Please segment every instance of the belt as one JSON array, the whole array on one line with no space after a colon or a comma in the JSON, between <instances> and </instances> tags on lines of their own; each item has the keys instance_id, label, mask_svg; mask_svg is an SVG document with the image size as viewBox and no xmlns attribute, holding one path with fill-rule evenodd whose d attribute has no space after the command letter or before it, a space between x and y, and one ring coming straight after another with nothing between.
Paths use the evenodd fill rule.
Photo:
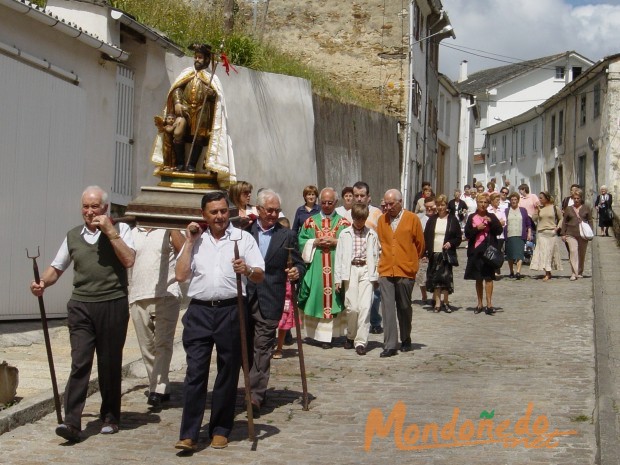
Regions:
<instances>
[{"instance_id":1,"label":"belt","mask_svg":"<svg viewBox=\"0 0 620 465\"><path fill-rule=\"evenodd\" d=\"M352 265L355 266L365 266L366 264L366 260L357 259L353 259L351 262Z\"/></svg>"},{"instance_id":2,"label":"belt","mask_svg":"<svg viewBox=\"0 0 620 465\"><path fill-rule=\"evenodd\" d=\"M231 306L236 305L237 301L236 297L232 298L219 300L206 301L197 299L192 299L190 303L194 303L200 305L207 306L205 307L215 308Z\"/></svg>"}]
</instances>

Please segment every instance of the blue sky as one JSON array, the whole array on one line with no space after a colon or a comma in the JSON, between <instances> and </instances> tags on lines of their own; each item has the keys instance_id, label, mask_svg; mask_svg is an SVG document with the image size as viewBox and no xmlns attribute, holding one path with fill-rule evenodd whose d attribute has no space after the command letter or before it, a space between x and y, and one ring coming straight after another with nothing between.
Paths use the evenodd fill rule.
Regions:
<instances>
[{"instance_id":1,"label":"blue sky","mask_svg":"<svg viewBox=\"0 0 620 465\"><path fill-rule=\"evenodd\" d=\"M453 80L457 80L460 61L467 60L469 73L484 69L506 65L505 61L512 62L540 57L573 50L594 61L615 53L620 53L620 0L449 0L441 0L448 14L457 39L444 39L440 48L440 70Z\"/></svg>"}]
</instances>

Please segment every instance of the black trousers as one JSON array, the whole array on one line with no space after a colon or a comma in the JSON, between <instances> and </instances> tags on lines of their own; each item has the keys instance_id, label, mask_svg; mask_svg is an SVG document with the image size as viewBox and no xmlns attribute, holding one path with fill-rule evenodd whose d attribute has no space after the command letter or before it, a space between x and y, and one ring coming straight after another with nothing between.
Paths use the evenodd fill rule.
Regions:
<instances>
[{"instance_id":1,"label":"black trousers","mask_svg":"<svg viewBox=\"0 0 620 465\"><path fill-rule=\"evenodd\" d=\"M241 349L238 310L236 305L212 308L192 300L182 320L184 327L182 339L186 355L187 368L184 384L184 401L179 439L191 439L197 442L204 415L207 397L207 388L211 355L215 344L217 350L217 374L212 393L212 402L209 426L209 436L218 435L228 437L233 427L235 411L235 406L241 361Z\"/></svg>"},{"instance_id":2,"label":"black trousers","mask_svg":"<svg viewBox=\"0 0 620 465\"><path fill-rule=\"evenodd\" d=\"M120 420L122 365L122 354L125 341L129 317L127 297L101 302L82 302L71 300L67 304L72 363L70 375L65 389L65 423L81 430L81 418L87 395L89 381L95 352L97 354L98 376L102 403L100 409L100 418L106 422L119 424Z\"/></svg>"}]
</instances>

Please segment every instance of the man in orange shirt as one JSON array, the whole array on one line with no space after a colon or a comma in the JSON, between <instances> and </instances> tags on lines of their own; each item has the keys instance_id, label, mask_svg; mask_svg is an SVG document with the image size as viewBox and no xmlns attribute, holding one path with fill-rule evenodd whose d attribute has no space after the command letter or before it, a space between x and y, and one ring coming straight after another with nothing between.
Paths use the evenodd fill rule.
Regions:
<instances>
[{"instance_id":1,"label":"man in orange shirt","mask_svg":"<svg viewBox=\"0 0 620 465\"><path fill-rule=\"evenodd\" d=\"M419 267L419 258L424 254L425 246L422 226L418 216L411 212L403 209L402 202L402 194L397 189L389 189L384 196L386 213L380 217L377 230L381 246L381 253L378 267L381 298L383 304L384 336L384 349L381 353L380 357L390 357L397 354L398 334L400 333L401 344L400 348L401 352L407 352L412 350L411 337L411 323L412 317L411 298L415 277Z\"/></svg>"}]
</instances>

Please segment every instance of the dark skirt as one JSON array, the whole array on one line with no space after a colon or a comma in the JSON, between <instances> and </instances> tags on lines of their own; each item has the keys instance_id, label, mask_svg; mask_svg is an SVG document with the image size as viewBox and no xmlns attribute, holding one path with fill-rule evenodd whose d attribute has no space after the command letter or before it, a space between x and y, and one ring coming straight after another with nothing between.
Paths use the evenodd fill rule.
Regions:
<instances>
[{"instance_id":1,"label":"dark skirt","mask_svg":"<svg viewBox=\"0 0 620 465\"><path fill-rule=\"evenodd\" d=\"M483 260L482 256L487 247L486 242L477 247L470 256L468 256L464 277L465 280L486 280L484 281L494 280L495 276L495 269Z\"/></svg>"},{"instance_id":2,"label":"dark skirt","mask_svg":"<svg viewBox=\"0 0 620 465\"><path fill-rule=\"evenodd\" d=\"M506 258L509 260L517 261L521 260L522 262L525 258L524 252L525 248L525 241L519 236L512 236L507 239L505 243Z\"/></svg>"},{"instance_id":3,"label":"dark skirt","mask_svg":"<svg viewBox=\"0 0 620 465\"><path fill-rule=\"evenodd\" d=\"M427 271L426 290L433 293L435 289L447 291L451 294L454 292L453 277L453 267L443 259L443 253L439 252L440 253L433 253L429 260Z\"/></svg>"},{"instance_id":4,"label":"dark skirt","mask_svg":"<svg viewBox=\"0 0 620 465\"><path fill-rule=\"evenodd\" d=\"M613 226L613 214L611 209L605 208L600 208L599 206L598 214L599 218L598 219L598 223L600 228L611 227Z\"/></svg>"}]
</instances>

